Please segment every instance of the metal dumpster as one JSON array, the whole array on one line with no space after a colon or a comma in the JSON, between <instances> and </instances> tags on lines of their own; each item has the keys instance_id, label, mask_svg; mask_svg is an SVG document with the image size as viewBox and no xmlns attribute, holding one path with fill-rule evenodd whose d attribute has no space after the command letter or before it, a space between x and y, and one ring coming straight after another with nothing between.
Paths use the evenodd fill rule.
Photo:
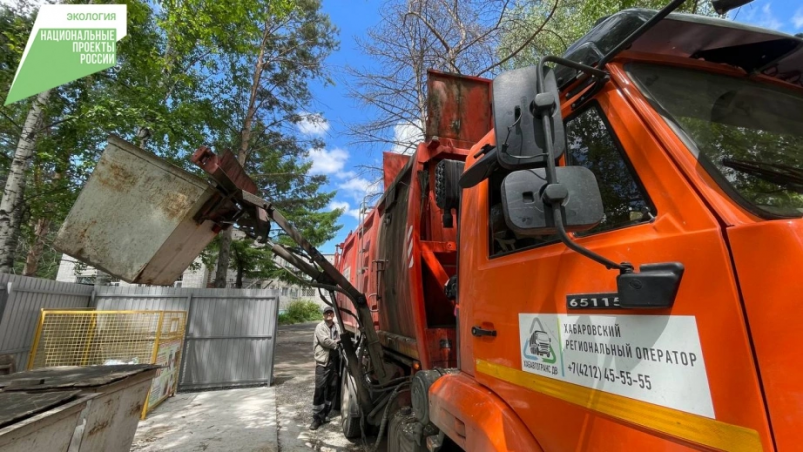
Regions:
<instances>
[{"instance_id":1,"label":"metal dumpster","mask_svg":"<svg viewBox=\"0 0 803 452\"><path fill-rule=\"evenodd\" d=\"M146 364L128 365L44 368L0 377L0 422L5 419L5 425L0 423L0 451L62 451L79 452L128 451L131 447L145 399L158 366Z\"/></svg>"},{"instance_id":2,"label":"metal dumpster","mask_svg":"<svg viewBox=\"0 0 803 452\"><path fill-rule=\"evenodd\" d=\"M0 452L25 452L32 451L51 452L61 452L68 451L77 426L81 424L88 401L98 396L94 394L80 395L80 391L60 392L62 393L33 394L24 392L8 393L0 393Z\"/></svg>"},{"instance_id":3,"label":"metal dumpster","mask_svg":"<svg viewBox=\"0 0 803 452\"><path fill-rule=\"evenodd\" d=\"M216 235L215 224L208 220L198 223L194 218L217 191L203 179L165 161L115 136L110 136L104 152L60 229L54 242L55 248L77 259L131 283L171 285Z\"/></svg>"}]
</instances>

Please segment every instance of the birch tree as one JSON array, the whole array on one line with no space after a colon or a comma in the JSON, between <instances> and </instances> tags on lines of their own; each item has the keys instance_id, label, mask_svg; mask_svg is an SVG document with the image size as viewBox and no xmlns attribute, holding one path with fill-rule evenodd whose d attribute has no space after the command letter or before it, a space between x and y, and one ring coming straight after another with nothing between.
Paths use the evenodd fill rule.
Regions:
<instances>
[{"instance_id":1,"label":"birch tree","mask_svg":"<svg viewBox=\"0 0 803 452\"><path fill-rule=\"evenodd\" d=\"M156 8L152 2L128 0L129 33L118 45L118 66L50 90L47 100L48 107L32 117L25 108L36 104L22 102L0 109L0 189L11 184L3 194L5 216L0 215L0 227L8 232L2 254L4 270L43 276L43 271L52 272L58 260L50 242L104 148L106 135L113 132L178 165L194 170L187 157L201 144L232 148L244 158L248 171L263 174L282 171L294 174L293 184L307 183L303 155L311 144L290 135L301 109L311 101L307 83L311 78L324 77L322 61L335 45L333 29L317 1L238 0L219 2L208 0L163 0ZM7 91L34 18L0 5L0 90ZM315 192L305 192L303 207L313 209L331 194L319 192L320 185L311 184ZM260 188L277 193L275 177L262 180ZM248 156L254 155L254 162L275 162L273 169L261 164L249 166ZM279 198L289 200L295 197L287 192ZM302 215L318 215L315 210ZM262 47L262 58L255 57ZM45 270L38 265L45 259Z\"/></svg>"},{"instance_id":2,"label":"birch tree","mask_svg":"<svg viewBox=\"0 0 803 452\"><path fill-rule=\"evenodd\" d=\"M33 102L25 120L7 177L0 206L0 273L10 273L13 268L20 231L21 209L26 183L26 173L34 154L36 144L42 121L43 109L46 105L50 94L50 89L39 94Z\"/></svg>"}]
</instances>

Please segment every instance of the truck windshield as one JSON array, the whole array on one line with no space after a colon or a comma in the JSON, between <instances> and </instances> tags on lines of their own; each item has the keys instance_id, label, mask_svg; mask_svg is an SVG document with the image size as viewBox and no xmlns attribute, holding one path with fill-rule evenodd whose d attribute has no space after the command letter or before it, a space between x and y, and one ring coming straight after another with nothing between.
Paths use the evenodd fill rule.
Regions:
<instances>
[{"instance_id":1,"label":"truck windshield","mask_svg":"<svg viewBox=\"0 0 803 452\"><path fill-rule=\"evenodd\" d=\"M626 69L641 90L688 144L700 163L730 196L742 205L760 216L771 218L803 216L803 116L803 93L756 82L752 80L675 67L641 63L629 63Z\"/></svg>"}]
</instances>

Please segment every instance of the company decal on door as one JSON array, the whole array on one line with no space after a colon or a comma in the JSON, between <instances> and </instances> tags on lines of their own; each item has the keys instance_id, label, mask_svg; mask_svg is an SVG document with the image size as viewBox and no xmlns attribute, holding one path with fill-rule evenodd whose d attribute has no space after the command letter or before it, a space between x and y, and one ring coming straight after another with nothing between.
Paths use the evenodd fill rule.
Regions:
<instances>
[{"instance_id":1,"label":"company decal on door","mask_svg":"<svg viewBox=\"0 0 803 452\"><path fill-rule=\"evenodd\" d=\"M695 317L689 316L519 314L519 321L522 367L523 371L703 416L715 418Z\"/></svg>"}]
</instances>

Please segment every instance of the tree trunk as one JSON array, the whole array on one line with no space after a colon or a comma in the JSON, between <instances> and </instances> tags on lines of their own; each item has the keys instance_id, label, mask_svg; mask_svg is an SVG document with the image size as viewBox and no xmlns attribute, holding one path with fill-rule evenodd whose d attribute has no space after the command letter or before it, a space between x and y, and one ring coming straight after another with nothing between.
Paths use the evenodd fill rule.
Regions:
<instances>
[{"instance_id":1,"label":"tree trunk","mask_svg":"<svg viewBox=\"0 0 803 452\"><path fill-rule=\"evenodd\" d=\"M43 253L45 242L51 226L51 222L49 219L39 218L33 226L34 232L34 242L29 251L26 258L26 262L23 273L24 276L35 276L38 269L39 263Z\"/></svg>"},{"instance_id":2,"label":"tree trunk","mask_svg":"<svg viewBox=\"0 0 803 452\"><path fill-rule=\"evenodd\" d=\"M243 265L239 263L238 263L236 267L237 267L236 278L235 287L238 288L242 288L243 286L243 282L244 272L245 270Z\"/></svg>"},{"instance_id":3,"label":"tree trunk","mask_svg":"<svg viewBox=\"0 0 803 452\"><path fill-rule=\"evenodd\" d=\"M238 152L238 161L244 167L248 154L252 123L257 111L256 103L264 64L264 55L269 36L268 18L264 25L263 37L255 66L250 93L248 106L241 132L241 139L240 148ZM232 239L232 229L221 232L221 239L219 245L219 250L215 283L215 287L221 288L226 286L226 273L229 267L230 261L230 247Z\"/></svg>"},{"instance_id":4,"label":"tree trunk","mask_svg":"<svg viewBox=\"0 0 803 452\"><path fill-rule=\"evenodd\" d=\"M220 238L217 267L214 283L215 288L223 288L227 287L227 276L230 260L230 247L232 239L232 227L223 231L219 235Z\"/></svg>"},{"instance_id":5,"label":"tree trunk","mask_svg":"<svg viewBox=\"0 0 803 452\"><path fill-rule=\"evenodd\" d=\"M10 167L8 176L0 205L0 273L9 273L13 271L20 231L20 218L19 211L22 203L25 187L25 172L33 157L38 129L42 115L42 109L47 103L50 93L50 89L39 94L33 103L25 121L21 135Z\"/></svg>"}]
</instances>

